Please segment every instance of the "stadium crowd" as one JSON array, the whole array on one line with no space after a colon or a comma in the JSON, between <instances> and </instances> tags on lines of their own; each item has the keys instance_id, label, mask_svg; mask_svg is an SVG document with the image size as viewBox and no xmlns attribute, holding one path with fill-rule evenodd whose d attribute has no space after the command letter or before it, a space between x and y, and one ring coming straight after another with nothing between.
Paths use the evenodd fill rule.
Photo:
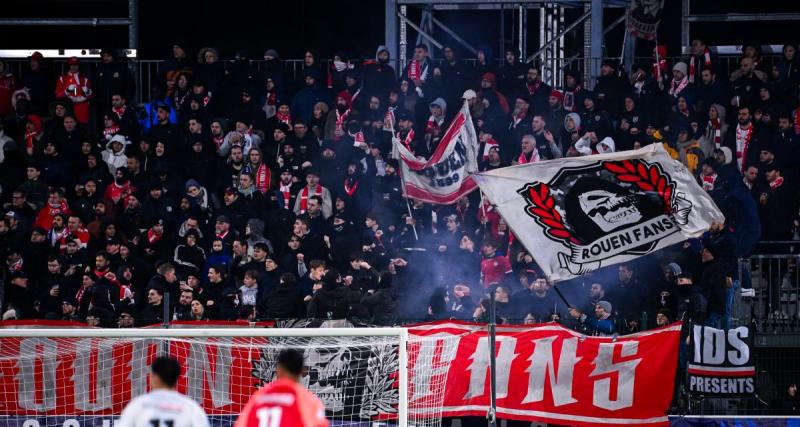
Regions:
<instances>
[{"instance_id":1,"label":"stadium crowd","mask_svg":"<svg viewBox=\"0 0 800 427\"><path fill-rule=\"evenodd\" d=\"M498 318L512 323L556 321L598 334L628 333L681 318L725 326L736 286L747 286L747 277L739 277L736 258L750 254L758 241L798 239L797 192L800 66L794 45L785 45L781 59L763 60L756 44L745 45L737 70L729 70L698 38L687 58L670 62L662 45L649 60L624 73L615 61L605 60L593 90L585 88L578 70L562 69L564 86L556 89L543 82L537 66L521 63L512 49L497 61L489 49L480 49L475 65L463 63L453 47L444 47L441 60L431 60L425 45L415 47L412 60L401 70L394 70L384 45L367 61L337 51L328 67L313 50L305 53L302 75L295 81L285 73L277 50L267 49L259 68L241 52L226 63L214 48L202 48L195 58L177 43L153 87L136 87L126 60L107 48L96 65L69 59L64 75L55 75L37 52L19 76L0 64L0 177L2 204L0 240L4 277L2 319L63 319L110 327L130 327L163 322L165 295L171 320L320 318L357 320L382 325L425 319L488 319L487 289L494 293ZM621 266L610 267L558 286L573 304L567 308L493 207L476 192L447 207L405 199L391 147L394 137L419 156L429 157L464 99L468 102L480 141L479 160L482 170L555 158L613 152L660 144L690 171L723 211L727 222L701 238ZM149 91L151 102L132 106L136 92Z\"/></svg>"}]
</instances>

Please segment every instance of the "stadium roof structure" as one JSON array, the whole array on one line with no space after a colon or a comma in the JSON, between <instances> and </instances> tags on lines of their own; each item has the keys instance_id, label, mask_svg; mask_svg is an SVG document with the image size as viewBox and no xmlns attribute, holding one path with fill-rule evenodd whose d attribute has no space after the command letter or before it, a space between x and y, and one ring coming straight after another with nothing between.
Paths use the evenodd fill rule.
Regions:
<instances>
[{"instance_id":1,"label":"stadium roof structure","mask_svg":"<svg viewBox=\"0 0 800 427\"><path fill-rule=\"evenodd\" d=\"M445 33L468 51L475 53L476 49L462 37L434 16L434 12L473 10L500 11L500 51L513 44L519 58L524 58L526 63L537 61L542 67L543 79L549 83L559 85L562 74L557 72L560 68L580 60L586 61L584 68L584 80L591 83L598 74L603 53L603 36L624 21L624 14L607 26L603 26L604 10L611 8L624 8L631 4L629 0L416 0L386 0L385 15L385 43L390 52L391 58L397 58L397 68L402 68L407 61L407 49L409 42L409 27L417 33L416 44L426 44L432 52L433 47L440 49L444 46L433 34L437 29ZM566 58L564 39L566 33L583 29L583 51ZM539 46L534 50L527 45L529 27L528 20L532 9L539 9ZM635 39L631 37L625 46L622 56L632 58L635 50ZM570 22L565 21L565 9L576 9L582 12L578 18ZM409 7L422 9L420 21L414 22L408 16ZM505 19L507 14L511 14L512 34L507 35Z\"/></svg>"}]
</instances>

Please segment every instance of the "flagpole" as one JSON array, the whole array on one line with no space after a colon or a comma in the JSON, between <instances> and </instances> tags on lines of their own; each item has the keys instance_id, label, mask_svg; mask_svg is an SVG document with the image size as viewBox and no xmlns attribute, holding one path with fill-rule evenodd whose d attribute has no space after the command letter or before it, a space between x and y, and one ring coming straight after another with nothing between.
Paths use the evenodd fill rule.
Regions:
<instances>
[{"instance_id":1,"label":"flagpole","mask_svg":"<svg viewBox=\"0 0 800 427\"><path fill-rule=\"evenodd\" d=\"M488 331L489 345L490 373L490 406L487 412L486 416L488 423L488 427L497 427L496 414L496 362L496 316L495 295L498 284L490 288L490 295Z\"/></svg>"},{"instance_id":2,"label":"flagpole","mask_svg":"<svg viewBox=\"0 0 800 427\"><path fill-rule=\"evenodd\" d=\"M404 195L405 200L409 216L412 220L411 224L413 232L414 232L415 240L419 240L419 239L415 225L415 223L410 205L408 197ZM403 188L405 188L405 184L403 181ZM402 175L401 173L401 180L403 180Z\"/></svg>"}]
</instances>

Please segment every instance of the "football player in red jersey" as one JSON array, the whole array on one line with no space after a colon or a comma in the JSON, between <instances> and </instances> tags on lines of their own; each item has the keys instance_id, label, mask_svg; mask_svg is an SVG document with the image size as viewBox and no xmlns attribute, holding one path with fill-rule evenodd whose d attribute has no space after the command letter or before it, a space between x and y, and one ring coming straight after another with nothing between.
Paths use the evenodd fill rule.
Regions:
<instances>
[{"instance_id":1,"label":"football player in red jersey","mask_svg":"<svg viewBox=\"0 0 800 427\"><path fill-rule=\"evenodd\" d=\"M252 396L235 423L234 427L328 427L329 424L325 417L325 409L322 403L318 398L298 382L304 370L304 357L302 352L294 349L287 349L280 352L277 362L277 379L261 388Z\"/></svg>"}]
</instances>

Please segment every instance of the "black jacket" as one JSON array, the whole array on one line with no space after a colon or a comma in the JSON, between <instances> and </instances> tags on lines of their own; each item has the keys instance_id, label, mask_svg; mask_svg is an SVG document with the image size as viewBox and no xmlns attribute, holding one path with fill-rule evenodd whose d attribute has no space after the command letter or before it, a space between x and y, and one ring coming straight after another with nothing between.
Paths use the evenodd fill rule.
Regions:
<instances>
[{"instance_id":1,"label":"black jacket","mask_svg":"<svg viewBox=\"0 0 800 427\"><path fill-rule=\"evenodd\" d=\"M350 317L350 298L348 288L340 284L331 285L327 284L314 294L309 304L307 312L308 317L320 319L344 319Z\"/></svg>"}]
</instances>

